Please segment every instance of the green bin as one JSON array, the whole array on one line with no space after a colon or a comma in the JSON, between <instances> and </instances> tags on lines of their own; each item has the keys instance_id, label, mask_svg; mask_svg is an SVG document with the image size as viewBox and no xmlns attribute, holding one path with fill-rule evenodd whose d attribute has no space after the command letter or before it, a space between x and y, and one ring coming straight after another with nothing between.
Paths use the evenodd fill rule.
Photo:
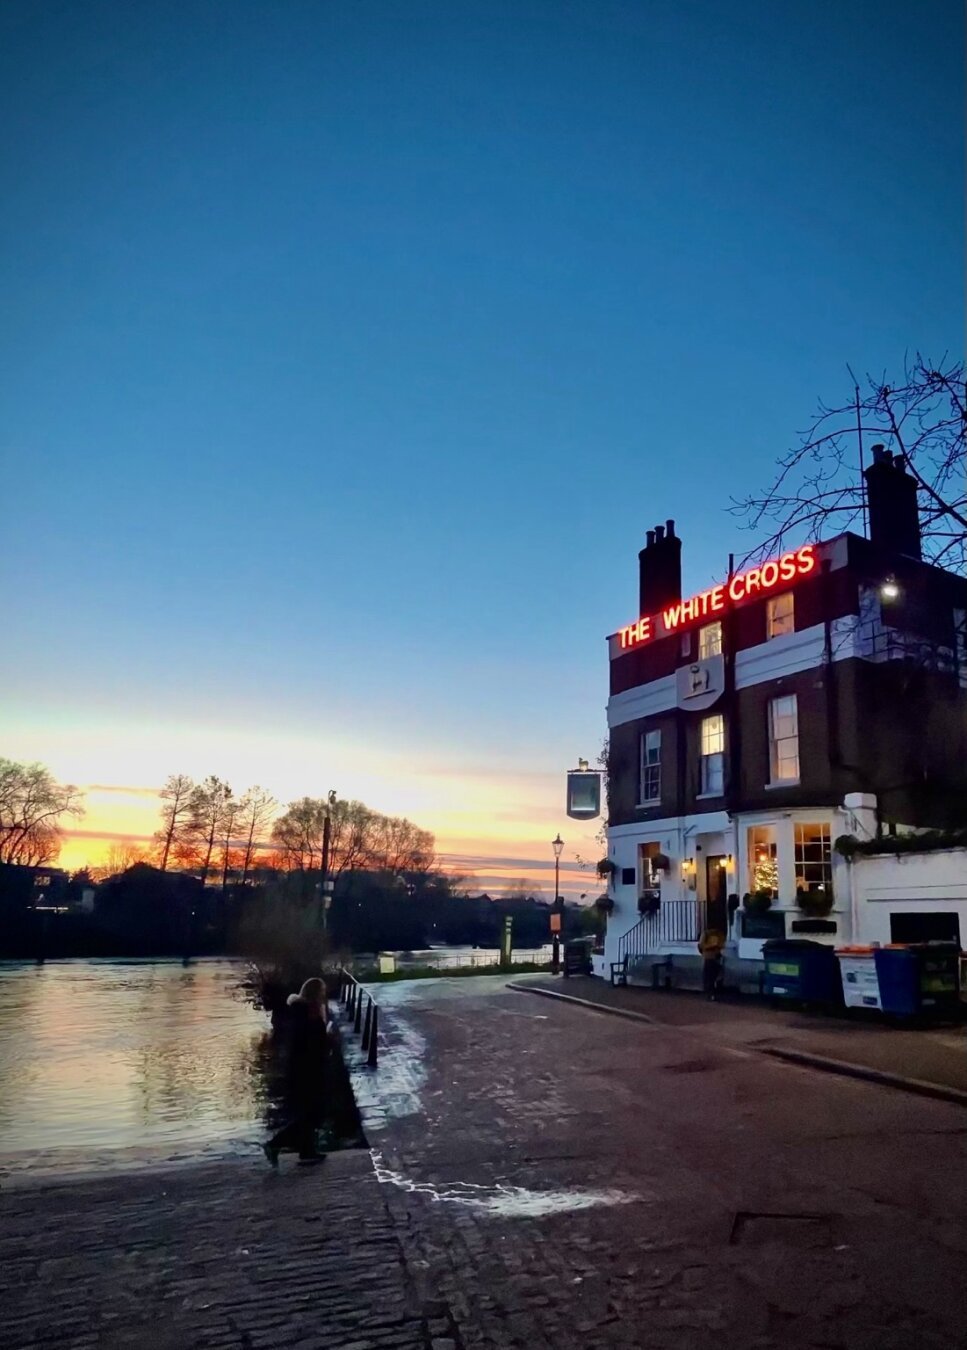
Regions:
<instances>
[{"instance_id":1,"label":"green bin","mask_svg":"<svg viewBox=\"0 0 967 1350\"><path fill-rule=\"evenodd\" d=\"M763 946L764 972L763 991L766 996L798 1002L832 1005L842 1003L842 988L839 965L834 948L805 939L777 939L766 941Z\"/></svg>"}]
</instances>

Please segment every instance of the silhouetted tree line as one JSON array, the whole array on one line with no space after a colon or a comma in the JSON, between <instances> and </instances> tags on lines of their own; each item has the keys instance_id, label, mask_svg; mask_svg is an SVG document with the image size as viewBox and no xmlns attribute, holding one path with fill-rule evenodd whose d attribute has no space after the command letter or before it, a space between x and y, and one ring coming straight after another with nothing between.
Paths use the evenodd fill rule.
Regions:
<instances>
[{"instance_id":1,"label":"silhouetted tree line","mask_svg":"<svg viewBox=\"0 0 967 1350\"><path fill-rule=\"evenodd\" d=\"M435 836L404 818L385 815L358 802L302 797L281 810L269 792L257 785L236 796L230 785L213 774L198 784L185 774L171 775L161 790L161 825L149 850L115 845L103 866L68 878L60 872L38 878L35 868L55 857L60 845L59 819L80 813L78 789L57 784L46 768L0 760L0 957L238 955L284 963L293 954L315 958L335 953L417 949L438 943L497 947L506 915L513 916L515 947L536 947L549 939L549 907L517 882L498 898L463 894L461 881L435 866ZM322 847L327 817L330 842L327 874L335 886L330 910L322 910ZM576 906L566 917L565 933L587 926L587 914Z\"/></svg>"},{"instance_id":2,"label":"silhouetted tree line","mask_svg":"<svg viewBox=\"0 0 967 1350\"><path fill-rule=\"evenodd\" d=\"M0 958L87 956L175 956L224 954L284 960L288 952L312 953L312 960L334 951L352 953L420 949L436 943L498 947L506 914L513 917L513 944L519 948L537 947L548 940L550 905L530 896L470 896L458 893L451 878L438 871L345 870L336 877L331 909L323 916L319 871L262 871L245 885L205 886L199 878L137 863L97 885L92 909L80 911L81 894L95 884L88 873L79 873L44 897L46 909L37 910L32 869L0 864ZM565 935L586 930L588 911L569 905L565 912Z\"/></svg>"}]
</instances>

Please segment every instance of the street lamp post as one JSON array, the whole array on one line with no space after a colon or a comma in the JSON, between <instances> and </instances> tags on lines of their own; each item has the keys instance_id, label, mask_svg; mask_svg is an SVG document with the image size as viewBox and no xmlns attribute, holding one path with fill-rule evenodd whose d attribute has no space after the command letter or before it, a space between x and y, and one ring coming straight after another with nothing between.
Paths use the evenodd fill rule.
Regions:
<instances>
[{"instance_id":1,"label":"street lamp post","mask_svg":"<svg viewBox=\"0 0 967 1350\"><path fill-rule=\"evenodd\" d=\"M330 905L334 886L332 881L329 877L329 871L331 848L331 812L336 800L336 794L335 790L329 790L327 797L323 827L321 867L322 921L323 935L327 930L328 910Z\"/></svg>"},{"instance_id":2,"label":"street lamp post","mask_svg":"<svg viewBox=\"0 0 967 1350\"><path fill-rule=\"evenodd\" d=\"M555 860L555 890L553 911L556 918L557 927L552 931L552 973L557 974L560 969L560 926L562 922L562 908L559 890L559 874L560 858L564 845L559 833L552 842Z\"/></svg>"}]
</instances>

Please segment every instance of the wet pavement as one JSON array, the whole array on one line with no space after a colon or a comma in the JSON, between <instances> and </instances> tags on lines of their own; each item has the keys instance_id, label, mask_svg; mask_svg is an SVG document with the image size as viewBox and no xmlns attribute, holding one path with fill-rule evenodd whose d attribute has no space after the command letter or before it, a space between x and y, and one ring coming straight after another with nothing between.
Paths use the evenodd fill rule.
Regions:
<instances>
[{"instance_id":1,"label":"wet pavement","mask_svg":"<svg viewBox=\"0 0 967 1350\"><path fill-rule=\"evenodd\" d=\"M687 1027L637 1023L513 991L504 977L418 981L375 988L381 1011L381 1066L367 1071L346 1038L370 1149L338 1154L314 1170L286 1161L278 1173L245 1158L66 1185L17 1181L0 1192L0 1345L134 1346L322 1350L467 1350L471 1347L585 1350L616 1346L686 1350L964 1346L967 1312L967 1121L961 1108L785 1065Z\"/></svg>"},{"instance_id":2,"label":"wet pavement","mask_svg":"<svg viewBox=\"0 0 967 1350\"><path fill-rule=\"evenodd\" d=\"M967 1025L912 1028L886 1020L882 1015L862 1011L834 1017L795 1008L774 1007L756 998L709 1001L695 992L623 986L613 987L598 978L582 976L567 978L534 977L528 985L644 1016L663 1025L688 1028L720 1043L764 1049L790 1051L823 1057L864 1070L872 1070L967 1094Z\"/></svg>"},{"instance_id":3,"label":"wet pavement","mask_svg":"<svg viewBox=\"0 0 967 1350\"><path fill-rule=\"evenodd\" d=\"M788 1066L683 1027L638 1024L513 991L499 979L426 982L377 990L386 1045L380 1069L366 1078L372 1103L363 1120L419 1299L438 1299L467 1347L771 1347L964 1345L967 1325L967 1124L962 1109Z\"/></svg>"}]
</instances>

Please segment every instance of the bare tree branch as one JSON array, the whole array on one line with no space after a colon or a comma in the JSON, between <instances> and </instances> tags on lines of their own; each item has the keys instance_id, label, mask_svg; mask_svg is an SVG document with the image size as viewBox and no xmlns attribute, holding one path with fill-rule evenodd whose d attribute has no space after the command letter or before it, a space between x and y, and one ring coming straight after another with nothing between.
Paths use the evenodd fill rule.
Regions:
<instances>
[{"instance_id":1,"label":"bare tree branch","mask_svg":"<svg viewBox=\"0 0 967 1350\"><path fill-rule=\"evenodd\" d=\"M831 406L820 399L815 417L794 446L776 461L776 474L768 490L733 500L732 510L760 539L740 565L782 549L790 535L796 542L813 541L848 528L863 516L865 499L860 469L860 448L864 437L880 441L902 454L919 487L924 557L958 571L967 566L967 466L967 387L963 362L951 362L947 356L936 366L918 352L897 384L891 385L885 376L867 376L864 391L850 371L854 397L840 405Z\"/></svg>"}]
</instances>

